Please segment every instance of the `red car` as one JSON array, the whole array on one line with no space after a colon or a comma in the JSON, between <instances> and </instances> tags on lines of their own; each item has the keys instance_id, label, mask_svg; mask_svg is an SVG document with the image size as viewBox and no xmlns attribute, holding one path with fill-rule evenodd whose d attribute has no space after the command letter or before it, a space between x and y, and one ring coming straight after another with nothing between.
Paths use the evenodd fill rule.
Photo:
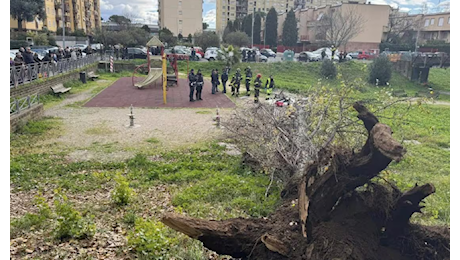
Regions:
<instances>
[{"instance_id":1,"label":"red car","mask_svg":"<svg viewBox=\"0 0 460 260\"><path fill-rule=\"evenodd\" d=\"M201 55L201 57L204 57L205 54L201 47L194 47L194 49L196 53Z\"/></svg>"},{"instance_id":2,"label":"red car","mask_svg":"<svg viewBox=\"0 0 460 260\"><path fill-rule=\"evenodd\" d=\"M374 54L369 52L367 52L359 51L358 53L358 57L356 58L363 60L367 60L372 59L374 58Z\"/></svg>"}]
</instances>

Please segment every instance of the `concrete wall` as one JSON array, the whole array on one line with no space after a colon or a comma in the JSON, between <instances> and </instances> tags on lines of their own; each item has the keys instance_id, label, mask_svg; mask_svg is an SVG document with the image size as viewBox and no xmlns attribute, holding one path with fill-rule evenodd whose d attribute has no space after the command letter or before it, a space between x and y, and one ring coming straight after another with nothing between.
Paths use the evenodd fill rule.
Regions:
<instances>
[{"instance_id":1,"label":"concrete wall","mask_svg":"<svg viewBox=\"0 0 460 260\"><path fill-rule=\"evenodd\" d=\"M18 85L20 86L14 88L10 88L10 98L20 98L38 93L40 95L48 94L51 90L51 86L54 86L61 83L64 83L71 80L79 79L79 73L82 71L86 71L87 73L91 71L95 72L97 69L97 63L90 66L85 70L79 69L81 70L76 70L67 74L64 74L44 80L39 80L38 82L34 82L26 84Z\"/></svg>"},{"instance_id":2,"label":"concrete wall","mask_svg":"<svg viewBox=\"0 0 460 260\"><path fill-rule=\"evenodd\" d=\"M44 114L43 104L37 104L32 106L32 107L22 111L20 113L10 116L10 132L16 132L19 128L23 126L30 120L37 120L41 118Z\"/></svg>"}]
</instances>

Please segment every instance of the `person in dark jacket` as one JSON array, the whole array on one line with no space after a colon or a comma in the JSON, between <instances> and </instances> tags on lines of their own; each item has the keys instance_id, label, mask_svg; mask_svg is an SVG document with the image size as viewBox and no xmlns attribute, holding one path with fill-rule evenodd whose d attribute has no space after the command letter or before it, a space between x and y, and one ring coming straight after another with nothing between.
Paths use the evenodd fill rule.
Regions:
<instances>
[{"instance_id":1,"label":"person in dark jacket","mask_svg":"<svg viewBox=\"0 0 460 260\"><path fill-rule=\"evenodd\" d=\"M275 88L275 82L272 75L271 74L269 79L267 79L265 86L266 91L267 95L266 100L269 100L272 92L273 92L274 86ZM267 87L268 85L268 89Z\"/></svg>"},{"instance_id":2,"label":"person in dark jacket","mask_svg":"<svg viewBox=\"0 0 460 260\"><path fill-rule=\"evenodd\" d=\"M41 62L40 58L39 58L37 53L34 53L33 55L33 59L35 63L40 63Z\"/></svg>"},{"instance_id":3,"label":"person in dark jacket","mask_svg":"<svg viewBox=\"0 0 460 260\"><path fill-rule=\"evenodd\" d=\"M250 82L252 78L252 72L250 67L248 66L245 70L246 82L246 86L247 94L245 95L250 96Z\"/></svg>"},{"instance_id":4,"label":"person in dark jacket","mask_svg":"<svg viewBox=\"0 0 460 260\"><path fill-rule=\"evenodd\" d=\"M324 60L326 56L326 52L324 48L321 52L322 61L323 60Z\"/></svg>"},{"instance_id":5,"label":"person in dark jacket","mask_svg":"<svg viewBox=\"0 0 460 260\"><path fill-rule=\"evenodd\" d=\"M223 92L225 95L226 91L226 84L228 80L228 66L227 68L223 70L223 72L221 76L221 79L223 87Z\"/></svg>"},{"instance_id":6,"label":"person in dark jacket","mask_svg":"<svg viewBox=\"0 0 460 260\"><path fill-rule=\"evenodd\" d=\"M242 62L246 62L247 61L246 54L247 54L246 49L243 49L242 54Z\"/></svg>"},{"instance_id":7,"label":"person in dark jacket","mask_svg":"<svg viewBox=\"0 0 460 260\"><path fill-rule=\"evenodd\" d=\"M17 52L15 58L14 57L14 62L15 66L20 66L25 64L23 57L21 53L22 52Z\"/></svg>"},{"instance_id":8,"label":"person in dark jacket","mask_svg":"<svg viewBox=\"0 0 460 260\"><path fill-rule=\"evenodd\" d=\"M30 64L35 63L34 59L34 55L31 50L30 47L27 47L26 50L23 55L24 61L26 64Z\"/></svg>"},{"instance_id":9,"label":"person in dark jacket","mask_svg":"<svg viewBox=\"0 0 460 260\"><path fill-rule=\"evenodd\" d=\"M44 62L50 62L52 58L51 59L51 55L50 52L47 52L42 60Z\"/></svg>"},{"instance_id":10,"label":"person in dark jacket","mask_svg":"<svg viewBox=\"0 0 460 260\"><path fill-rule=\"evenodd\" d=\"M203 100L201 95L204 83L203 74L202 76L201 70L198 70L197 74L196 85L196 100Z\"/></svg>"},{"instance_id":11,"label":"person in dark jacket","mask_svg":"<svg viewBox=\"0 0 460 260\"><path fill-rule=\"evenodd\" d=\"M261 89L262 83L261 78L261 74L258 74L255 80L254 81L254 103L258 103L259 101L260 87Z\"/></svg>"},{"instance_id":12,"label":"person in dark jacket","mask_svg":"<svg viewBox=\"0 0 460 260\"><path fill-rule=\"evenodd\" d=\"M211 78L212 88L212 94L214 94L219 91L217 91L218 82L219 84L219 79L218 74L216 69L212 70Z\"/></svg>"},{"instance_id":13,"label":"person in dark jacket","mask_svg":"<svg viewBox=\"0 0 460 260\"><path fill-rule=\"evenodd\" d=\"M191 70L188 77L189 80L190 94L189 93L190 102L194 102L193 95L195 90L196 82L196 76L193 69L191 69Z\"/></svg>"}]
</instances>

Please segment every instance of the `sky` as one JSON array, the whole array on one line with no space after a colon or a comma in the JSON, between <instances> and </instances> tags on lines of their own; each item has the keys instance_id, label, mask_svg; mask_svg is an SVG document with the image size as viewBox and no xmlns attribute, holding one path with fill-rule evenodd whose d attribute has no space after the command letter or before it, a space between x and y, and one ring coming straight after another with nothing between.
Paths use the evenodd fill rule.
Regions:
<instances>
[{"instance_id":1,"label":"sky","mask_svg":"<svg viewBox=\"0 0 460 260\"><path fill-rule=\"evenodd\" d=\"M102 17L105 21L112 15L124 15L136 22L148 24L156 24L158 19L158 0L132 0L128 1L124 0L101 0L101 11ZM426 2L426 8L428 12L438 12L447 10L450 6L450 0L371 0L371 4L387 4L393 7L399 7L401 11L413 13L421 13L424 5ZM216 0L204 0L203 9L203 22L208 23L210 28L215 28L216 14Z\"/></svg>"}]
</instances>

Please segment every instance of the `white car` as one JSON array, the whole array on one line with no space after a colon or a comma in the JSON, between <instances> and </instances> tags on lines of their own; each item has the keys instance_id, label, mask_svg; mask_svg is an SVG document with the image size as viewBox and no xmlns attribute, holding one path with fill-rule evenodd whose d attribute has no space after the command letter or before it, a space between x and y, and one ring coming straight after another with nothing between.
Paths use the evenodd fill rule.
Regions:
<instances>
[{"instance_id":1,"label":"white car","mask_svg":"<svg viewBox=\"0 0 460 260\"><path fill-rule=\"evenodd\" d=\"M215 47L211 47L207 49L205 53L205 57L204 58L209 61L212 61L217 60L218 56L218 52L219 53L223 54L223 52L219 49Z\"/></svg>"},{"instance_id":2,"label":"white car","mask_svg":"<svg viewBox=\"0 0 460 260\"><path fill-rule=\"evenodd\" d=\"M83 44L77 44L72 47L73 48L78 48L83 51L83 50L87 48L87 45Z\"/></svg>"},{"instance_id":3,"label":"white car","mask_svg":"<svg viewBox=\"0 0 460 260\"><path fill-rule=\"evenodd\" d=\"M331 48L326 47L320 48L312 52L305 52L308 57L309 61L317 61L322 60L322 56L321 54L324 48L325 49L326 57L326 59L330 60L332 55L332 51ZM334 55L334 60L337 61L339 60L339 53L341 53L337 50ZM352 57L348 54L347 53L346 60L352 60Z\"/></svg>"}]
</instances>

